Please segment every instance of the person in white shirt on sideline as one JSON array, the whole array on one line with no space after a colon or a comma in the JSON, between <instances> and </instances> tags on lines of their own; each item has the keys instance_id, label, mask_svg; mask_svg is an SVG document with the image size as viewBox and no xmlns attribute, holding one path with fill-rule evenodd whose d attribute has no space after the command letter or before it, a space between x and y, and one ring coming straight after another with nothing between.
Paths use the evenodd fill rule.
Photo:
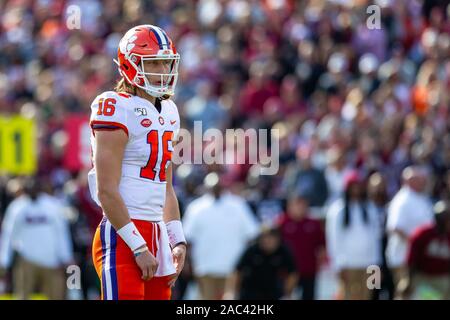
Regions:
<instances>
[{"instance_id":1,"label":"person in white shirt on sideline","mask_svg":"<svg viewBox=\"0 0 450 320\"><path fill-rule=\"evenodd\" d=\"M326 224L326 236L328 253L332 267L337 272L339 280L339 298L354 300L362 300L370 299L370 292L367 286L367 267L374 265L380 265L381 260L380 245L381 229L377 213L374 207L367 202L365 192L366 187L362 179L355 170L345 175L345 189L343 198L336 200L330 207L327 213Z\"/></svg>"},{"instance_id":2,"label":"person in white shirt on sideline","mask_svg":"<svg viewBox=\"0 0 450 320\"><path fill-rule=\"evenodd\" d=\"M207 175L205 179L205 185L210 192L193 201L187 208L183 220L187 240L192 245L191 254L193 272L199 287L201 299L210 300L222 299L224 294L226 281L234 270L239 258L250 241L256 238L259 232L259 224L243 198L224 191L224 186L217 173L213 172Z\"/></svg>"},{"instance_id":3,"label":"person in white shirt on sideline","mask_svg":"<svg viewBox=\"0 0 450 320\"><path fill-rule=\"evenodd\" d=\"M65 278L64 267L70 264L73 260L73 254L71 238L68 223L64 215L64 209L59 200L48 194L41 192L39 180L33 177L26 183L26 193L12 201L8 207L2 225L0 243L0 269L6 269L12 266L13 270L13 292L17 299L29 299L37 287L49 299L61 300L65 298Z\"/></svg>"},{"instance_id":4,"label":"person in white shirt on sideline","mask_svg":"<svg viewBox=\"0 0 450 320\"><path fill-rule=\"evenodd\" d=\"M406 260L409 238L416 229L426 224L433 223L434 219L432 203L425 193L427 182L426 173L420 166L412 166L405 168L402 174L403 186L393 198L389 204L387 222L388 242L386 250L386 254L387 262L393 273L396 290L396 297L399 297L399 290L398 286L407 275Z\"/></svg>"},{"instance_id":5,"label":"person in white shirt on sideline","mask_svg":"<svg viewBox=\"0 0 450 320\"><path fill-rule=\"evenodd\" d=\"M328 165L324 172L328 187L329 191L328 198L326 204L327 207L333 203L336 200L340 198L344 190L344 177L353 170L347 165L345 156L345 152L339 147L332 147L327 153L327 157Z\"/></svg>"}]
</instances>

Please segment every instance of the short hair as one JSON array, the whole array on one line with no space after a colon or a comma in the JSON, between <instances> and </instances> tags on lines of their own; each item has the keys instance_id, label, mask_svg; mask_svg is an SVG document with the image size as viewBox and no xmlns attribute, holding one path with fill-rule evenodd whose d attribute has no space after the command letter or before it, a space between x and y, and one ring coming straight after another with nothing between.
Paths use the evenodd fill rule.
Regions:
<instances>
[{"instance_id":1,"label":"short hair","mask_svg":"<svg viewBox=\"0 0 450 320\"><path fill-rule=\"evenodd\" d=\"M424 177L426 176L426 172L424 168L420 166L414 165L413 165L405 168L402 173L402 177L403 181L407 181L414 177L419 175L420 176Z\"/></svg>"},{"instance_id":2,"label":"short hair","mask_svg":"<svg viewBox=\"0 0 450 320\"><path fill-rule=\"evenodd\" d=\"M297 190L293 190L288 194L287 199L289 201L297 200L300 199L309 203L309 199L307 195L303 192Z\"/></svg>"}]
</instances>

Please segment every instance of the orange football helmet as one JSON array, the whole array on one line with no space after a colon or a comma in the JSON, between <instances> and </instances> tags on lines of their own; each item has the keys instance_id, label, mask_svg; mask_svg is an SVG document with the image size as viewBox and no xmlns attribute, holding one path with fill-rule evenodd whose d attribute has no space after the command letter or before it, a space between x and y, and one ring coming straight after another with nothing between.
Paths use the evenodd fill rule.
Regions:
<instances>
[{"instance_id":1,"label":"orange football helmet","mask_svg":"<svg viewBox=\"0 0 450 320\"><path fill-rule=\"evenodd\" d=\"M120 41L118 51L118 61L114 60L118 66L119 73L124 77L127 82L144 90L150 95L156 97L160 97L168 95L173 95L178 76L178 68L180 57L172 41L162 29L153 25L139 25L129 30ZM171 60L168 73L158 73L146 72L144 62L149 60ZM161 79L158 85L151 84L147 76L159 76Z\"/></svg>"}]
</instances>

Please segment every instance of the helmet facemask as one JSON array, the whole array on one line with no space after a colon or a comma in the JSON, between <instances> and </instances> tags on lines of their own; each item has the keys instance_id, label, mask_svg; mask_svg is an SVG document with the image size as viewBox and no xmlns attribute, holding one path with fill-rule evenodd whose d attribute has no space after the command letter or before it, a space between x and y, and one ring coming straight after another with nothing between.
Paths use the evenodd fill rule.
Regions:
<instances>
[{"instance_id":1,"label":"helmet facemask","mask_svg":"<svg viewBox=\"0 0 450 320\"><path fill-rule=\"evenodd\" d=\"M142 89L148 94L154 97L170 96L174 94L174 90L178 79L178 69L180 57L178 53L174 54L170 54L147 56L132 54L129 61L137 72L134 79L126 79L133 84ZM161 73L147 72L145 68L145 62L154 60L171 60L168 73ZM159 84L152 84L150 80L159 82Z\"/></svg>"}]
</instances>

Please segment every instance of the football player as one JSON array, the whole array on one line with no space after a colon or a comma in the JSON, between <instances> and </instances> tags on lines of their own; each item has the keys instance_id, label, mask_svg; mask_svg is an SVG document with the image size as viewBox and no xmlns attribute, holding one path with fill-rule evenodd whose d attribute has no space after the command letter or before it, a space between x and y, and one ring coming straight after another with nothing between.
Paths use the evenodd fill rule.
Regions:
<instances>
[{"instance_id":1,"label":"football player","mask_svg":"<svg viewBox=\"0 0 450 320\"><path fill-rule=\"evenodd\" d=\"M140 25L129 30L119 42L117 65L121 78L114 91L107 91L96 97L91 106L90 125L92 129L91 139L94 166L88 175L91 195L103 210L104 216L93 238L93 259L102 286L102 300L123 299L147 300L154 299L164 300L171 298L171 288L183 268L186 251L186 242L181 224L177 198L172 185L172 152L180 127L180 120L177 108L171 98L177 81L180 56L173 43L164 30L154 25Z\"/></svg>"}]
</instances>

